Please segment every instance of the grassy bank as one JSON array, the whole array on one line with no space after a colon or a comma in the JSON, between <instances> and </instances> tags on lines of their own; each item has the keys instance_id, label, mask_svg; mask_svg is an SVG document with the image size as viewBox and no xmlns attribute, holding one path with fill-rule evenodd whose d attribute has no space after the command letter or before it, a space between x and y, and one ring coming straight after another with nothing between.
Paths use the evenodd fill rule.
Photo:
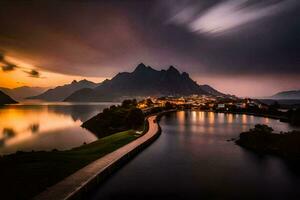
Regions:
<instances>
[{"instance_id":1,"label":"grassy bank","mask_svg":"<svg viewBox=\"0 0 300 200\"><path fill-rule=\"evenodd\" d=\"M0 175L1 179L0 186L1 199L28 199L36 195L44 190L48 187L56 183L80 169L95 160L117 149L141 136L143 134L137 134L135 130L130 130L117 133L100 139L92 143L81 146L70 150L62 151L54 151L48 152L44 151L34 152L20 152L15 154L4 156L0 158ZM144 133L147 129L147 128L146 126Z\"/></svg>"}]
</instances>

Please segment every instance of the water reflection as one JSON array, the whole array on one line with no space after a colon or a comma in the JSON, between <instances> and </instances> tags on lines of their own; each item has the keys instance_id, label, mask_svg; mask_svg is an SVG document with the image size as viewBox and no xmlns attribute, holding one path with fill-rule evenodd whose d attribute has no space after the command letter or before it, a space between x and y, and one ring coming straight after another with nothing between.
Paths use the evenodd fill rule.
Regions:
<instances>
[{"instance_id":1,"label":"water reflection","mask_svg":"<svg viewBox=\"0 0 300 200\"><path fill-rule=\"evenodd\" d=\"M226 123L230 124L233 123L233 116L235 115L231 114L227 114L225 115Z\"/></svg>"},{"instance_id":2,"label":"water reflection","mask_svg":"<svg viewBox=\"0 0 300 200\"><path fill-rule=\"evenodd\" d=\"M242 114L242 123L245 124L247 123L247 115L246 114Z\"/></svg>"},{"instance_id":3,"label":"water reflection","mask_svg":"<svg viewBox=\"0 0 300 200\"><path fill-rule=\"evenodd\" d=\"M29 130L30 130L32 134L37 133L39 130L39 125L40 127L39 123L36 123L29 125Z\"/></svg>"},{"instance_id":4,"label":"water reflection","mask_svg":"<svg viewBox=\"0 0 300 200\"><path fill-rule=\"evenodd\" d=\"M11 128L3 128L2 134L2 138L0 140L0 147L4 146L5 145L5 141L15 136L16 135L15 131Z\"/></svg>"},{"instance_id":5,"label":"water reflection","mask_svg":"<svg viewBox=\"0 0 300 200\"><path fill-rule=\"evenodd\" d=\"M264 118L266 124L270 123L269 122L269 118Z\"/></svg>"},{"instance_id":6,"label":"water reflection","mask_svg":"<svg viewBox=\"0 0 300 200\"><path fill-rule=\"evenodd\" d=\"M183 133L191 130L194 131L202 131L208 134L213 134L216 130L220 129L222 123L222 129L226 128L229 131L236 131L238 127L238 129L242 131L246 131L251 128L256 124L260 123L262 124L266 124L273 127L274 130L278 132L283 131L287 131L292 128L297 129L297 127L292 127L286 123L282 123L277 120L262 117L258 117L242 114L237 114L205 112L193 111L187 112L181 111L176 113L178 121L178 125L179 131Z\"/></svg>"},{"instance_id":7,"label":"water reflection","mask_svg":"<svg viewBox=\"0 0 300 200\"><path fill-rule=\"evenodd\" d=\"M210 124L213 124L215 120L215 113L211 112L208 112L208 120Z\"/></svg>"},{"instance_id":8,"label":"water reflection","mask_svg":"<svg viewBox=\"0 0 300 200\"><path fill-rule=\"evenodd\" d=\"M238 136L241 131L252 127L257 123L265 123L265 118L239 115L206 113L202 112L195 113L191 111L185 113L181 112L169 114L161 119L162 134L152 145L142 152L107 181L92 195L91 199L300 199L300 179L292 170L299 171L299 163L292 168L279 158L272 156L261 156L242 148L226 140ZM277 131L286 131L296 128L277 120L269 119L267 123Z\"/></svg>"},{"instance_id":9,"label":"water reflection","mask_svg":"<svg viewBox=\"0 0 300 200\"><path fill-rule=\"evenodd\" d=\"M16 135L15 131L11 128L4 128L3 131L3 137L6 138L10 138L15 136Z\"/></svg>"},{"instance_id":10,"label":"water reflection","mask_svg":"<svg viewBox=\"0 0 300 200\"><path fill-rule=\"evenodd\" d=\"M114 103L92 104L57 104L53 103L51 104L39 104L35 105L31 104L25 104L6 106L0 108L0 154L5 154L14 152L19 150L23 150L27 151L36 150L67 149L80 145L84 143L89 143L97 139L95 135L80 127L82 123L99 112L106 107L108 107Z\"/></svg>"}]
</instances>

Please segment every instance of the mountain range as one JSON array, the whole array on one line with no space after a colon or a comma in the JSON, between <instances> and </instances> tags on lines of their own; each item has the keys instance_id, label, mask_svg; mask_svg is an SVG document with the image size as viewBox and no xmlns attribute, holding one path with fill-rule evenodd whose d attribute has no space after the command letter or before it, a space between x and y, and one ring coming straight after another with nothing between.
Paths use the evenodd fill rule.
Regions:
<instances>
[{"instance_id":1,"label":"mountain range","mask_svg":"<svg viewBox=\"0 0 300 200\"><path fill-rule=\"evenodd\" d=\"M35 87L24 86L15 88L12 89L8 88L0 87L1 92L2 91L11 97L16 100L21 100L25 99L30 96L34 96L40 94L48 89L49 88L39 87Z\"/></svg>"},{"instance_id":2,"label":"mountain range","mask_svg":"<svg viewBox=\"0 0 300 200\"><path fill-rule=\"evenodd\" d=\"M175 67L171 66L166 70L161 70L159 71L140 63L133 72L125 72L119 73L110 80L105 80L98 86L94 88L85 88L75 91L63 101L69 101L73 102L82 101L88 102L107 101L119 101L126 98L153 96L182 96L195 94L199 95L203 95L224 96L224 94L207 85L198 85L195 81L191 79L187 72L180 73Z\"/></svg>"},{"instance_id":3,"label":"mountain range","mask_svg":"<svg viewBox=\"0 0 300 200\"><path fill-rule=\"evenodd\" d=\"M6 94L4 92L0 91L0 105L11 104L18 103L16 101Z\"/></svg>"},{"instance_id":4,"label":"mountain range","mask_svg":"<svg viewBox=\"0 0 300 200\"><path fill-rule=\"evenodd\" d=\"M300 99L300 90L293 90L289 91L284 91L277 93L269 98L274 99Z\"/></svg>"},{"instance_id":5,"label":"mountain range","mask_svg":"<svg viewBox=\"0 0 300 200\"><path fill-rule=\"evenodd\" d=\"M47 101L62 101L74 92L81 89L86 88L93 88L99 85L99 84L89 81L84 79L84 80L77 81L75 80L70 83L71 84L66 84L62 86L58 86L52 89L49 89L41 94L34 96L28 97L28 99L37 99Z\"/></svg>"}]
</instances>

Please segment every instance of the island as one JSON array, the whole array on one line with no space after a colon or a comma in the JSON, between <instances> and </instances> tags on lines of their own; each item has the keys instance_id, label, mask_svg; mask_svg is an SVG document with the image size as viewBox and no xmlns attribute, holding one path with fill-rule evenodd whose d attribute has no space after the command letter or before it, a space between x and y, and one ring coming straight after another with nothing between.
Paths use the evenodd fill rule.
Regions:
<instances>
[{"instance_id":1,"label":"island","mask_svg":"<svg viewBox=\"0 0 300 200\"><path fill-rule=\"evenodd\" d=\"M272 128L266 125L260 124L256 124L254 128L246 132L241 133L239 137L235 142L236 144L248 149L252 150L258 153L278 155L284 158L296 160L300 160L300 131L295 131L275 133Z\"/></svg>"}]
</instances>

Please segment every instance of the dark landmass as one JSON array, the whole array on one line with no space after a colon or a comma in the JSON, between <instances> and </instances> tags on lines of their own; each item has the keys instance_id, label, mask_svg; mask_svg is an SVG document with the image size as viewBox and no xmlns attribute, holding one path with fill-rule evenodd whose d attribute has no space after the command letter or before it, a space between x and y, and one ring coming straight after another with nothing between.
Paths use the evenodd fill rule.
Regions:
<instances>
[{"instance_id":1,"label":"dark landmass","mask_svg":"<svg viewBox=\"0 0 300 200\"><path fill-rule=\"evenodd\" d=\"M97 159L125 145L144 134L138 134L133 130L129 130L122 132L116 133L98 140L92 143L83 145L79 147L70 150L62 151L55 150L51 151L22 152L18 152L14 154L4 156L0 156L0 178L1 176L0 189L1 199L9 200L10 199L31 199L36 195L43 191L47 188L55 184ZM146 128L143 132L147 132Z\"/></svg>"},{"instance_id":2,"label":"dark landmass","mask_svg":"<svg viewBox=\"0 0 300 200\"><path fill-rule=\"evenodd\" d=\"M228 96L218 91L212 87L206 84L202 85L199 85L201 89L210 95L215 96Z\"/></svg>"},{"instance_id":3,"label":"dark landmass","mask_svg":"<svg viewBox=\"0 0 300 200\"><path fill-rule=\"evenodd\" d=\"M0 105L10 104L19 103L16 101L6 94L4 92L0 91Z\"/></svg>"},{"instance_id":4,"label":"dark landmass","mask_svg":"<svg viewBox=\"0 0 300 200\"><path fill-rule=\"evenodd\" d=\"M141 109L136 108L137 103L136 100L124 100L121 105L117 106L114 105L109 108L104 109L103 111L82 124L82 126L97 135L99 138L107 136L117 132L123 131L131 129L139 129L143 128L145 117Z\"/></svg>"},{"instance_id":5,"label":"dark landmass","mask_svg":"<svg viewBox=\"0 0 300 200\"><path fill-rule=\"evenodd\" d=\"M215 96L224 95L211 87L207 85L199 85L189 77L189 74L185 72L180 73L175 67L171 66L166 70L159 71L140 63L133 72L123 72L118 74L110 80L106 80L99 86L93 89L83 89L75 92L65 99L65 101L84 101L88 102L107 101L120 101L124 98L155 96L166 96L170 95L177 96L183 96L195 94L202 95L202 94Z\"/></svg>"},{"instance_id":6,"label":"dark landmass","mask_svg":"<svg viewBox=\"0 0 300 200\"><path fill-rule=\"evenodd\" d=\"M270 99L299 99L300 101L300 90L293 90L289 91L286 91L280 92L270 97Z\"/></svg>"},{"instance_id":7,"label":"dark landmass","mask_svg":"<svg viewBox=\"0 0 300 200\"><path fill-rule=\"evenodd\" d=\"M298 109L290 109L287 113L288 122L289 122L293 125L295 125L300 126L300 108L296 108Z\"/></svg>"},{"instance_id":8,"label":"dark landmass","mask_svg":"<svg viewBox=\"0 0 300 200\"><path fill-rule=\"evenodd\" d=\"M43 93L39 95L35 96L28 97L28 99L38 99L48 101L62 101L71 94L76 91L82 89L90 88L94 88L98 86L99 84L86 80L76 81L75 79L72 83L61 86L56 87L52 89L50 89Z\"/></svg>"},{"instance_id":9,"label":"dark landmass","mask_svg":"<svg viewBox=\"0 0 300 200\"><path fill-rule=\"evenodd\" d=\"M297 106L297 104L299 108L300 106L300 99L257 99L260 101L266 104L270 105L275 103L276 102L283 106L288 107L293 106Z\"/></svg>"},{"instance_id":10,"label":"dark landmass","mask_svg":"<svg viewBox=\"0 0 300 200\"><path fill-rule=\"evenodd\" d=\"M244 132L240 134L239 140L236 140L236 144L259 153L264 153L277 155L286 158L291 159L295 159L300 160L300 131L296 131L281 133L273 133L273 129L267 125L263 125L257 124L254 129L250 129L248 132Z\"/></svg>"},{"instance_id":11,"label":"dark landmass","mask_svg":"<svg viewBox=\"0 0 300 200\"><path fill-rule=\"evenodd\" d=\"M6 88L1 87L0 90L4 92L11 97L16 100L22 100L28 97L37 95L41 94L41 93L46 91L48 88L41 87L37 87L21 86L23 87L12 88L14 89Z\"/></svg>"}]
</instances>

